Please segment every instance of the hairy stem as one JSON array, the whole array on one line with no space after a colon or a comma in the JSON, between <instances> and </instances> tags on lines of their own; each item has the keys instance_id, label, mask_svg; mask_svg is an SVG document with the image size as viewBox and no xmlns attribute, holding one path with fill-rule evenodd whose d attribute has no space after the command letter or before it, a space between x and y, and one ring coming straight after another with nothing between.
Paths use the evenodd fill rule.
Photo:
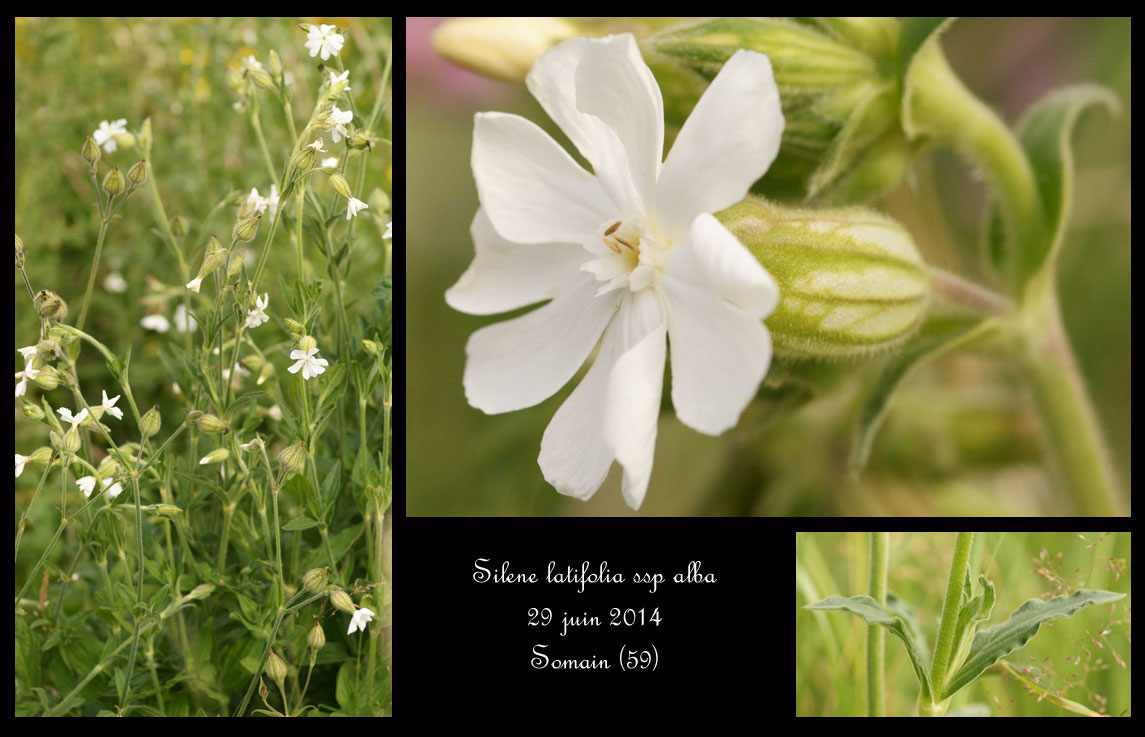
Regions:
<instances>
[{"instance_id":1,"label":"hairy stem","mask_svg":"<svg viewBox=\"0 0 1145 737\"><path fill-rule=\"evenodd\" d=\"M868 716L885 716L885 690L884 667L886 628L879 626L868 627L867 658L868 697ZM871 532L869 550L869 595L881 605L886 605L888 555L889 551L889 532Z\"/></svg>"}]
</instances>

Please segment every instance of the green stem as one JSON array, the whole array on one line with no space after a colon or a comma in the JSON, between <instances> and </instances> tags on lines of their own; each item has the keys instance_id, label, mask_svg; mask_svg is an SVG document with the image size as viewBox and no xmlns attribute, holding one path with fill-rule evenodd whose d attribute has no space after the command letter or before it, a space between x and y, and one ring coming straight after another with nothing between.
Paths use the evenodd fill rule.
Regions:
<instances>
[{"instance_id":1,"label":"green stem","mask_svg":"<svg viewBox=\"0 0 1145 737\"><path fill-rule=\"evenodd\" d=\"M951 656L953 652L962 593L971 551L973 536L973 532L958 532L954 552L940 626L936 642L931 672L932 697L931 714L924 714L924 706L920 703L920 715L941 715L945 710L945 703L941 700Z\"/></svg>"},{"instance_id":2,"label":"green stem","mask_svg":"<svg viewBox=\"0 0 1145 737\"><path fill-rule=\"evenodd\" d=\"M868 627L867 658L868 698L868 716L885 716L885 686L884 669L886 629L880 626ZM886 599L889 544L889 532L870 532L869 595L881 605L885 605Z\"/></svg>"},{"instance_id":3,"label":"green stem","mask_svg":"<svg viewBox=\"0 0 1145 737\"><path fill-rule=\"evenodd\" d=\"M1032 282L1024 307L1017 319L1018 363L1030 388L1041 421L1045 443L1080 514L1084 516L1122 516L1128 514L1113 468L1098 420L1063 326L1055 288L1050 276Z\"/></svg>"}]
</instances>

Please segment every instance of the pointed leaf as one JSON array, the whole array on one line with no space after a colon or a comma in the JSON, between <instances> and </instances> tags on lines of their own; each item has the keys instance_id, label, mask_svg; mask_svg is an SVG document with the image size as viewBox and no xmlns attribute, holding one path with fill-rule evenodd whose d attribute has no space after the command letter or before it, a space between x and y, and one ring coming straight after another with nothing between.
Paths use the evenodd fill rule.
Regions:
<instances>
[{"instance_id":1,"label":"pointed leaf","mask_svg":"<svg viewBox=\"0 0 1145 737\"><path fill-rule=\"evenodd\" d=\"M1022 647L1037 633L1042 623L1052 619L1071 616L1091 605L1109 603L1123 598L1126 594L1099 590L1080 590L1071 595L1055 597L1047 601L1031 599L1018 608L1007 621L975 635L967 660L946 685L942 698L948 698L965 686L972 682L1001 658Z\"/></svg>"},{"instance_id":2,"label":"pointed leaf","mask_svg":"<svg viewBox=\"0 0 1145 737\"><path fill-rule=\"evenodd\" d=\"M846 598L836 595L803 607L809 610L837 610L848 611L861 617L869 624L886 626L890 632L900 638L904 643L922 690L922 697L928 701L932 698L928 671L929 659L915 640L901 617L893 615L880 606L877 601L868 596L857 596Z\"/></svg>"}]
</instances>

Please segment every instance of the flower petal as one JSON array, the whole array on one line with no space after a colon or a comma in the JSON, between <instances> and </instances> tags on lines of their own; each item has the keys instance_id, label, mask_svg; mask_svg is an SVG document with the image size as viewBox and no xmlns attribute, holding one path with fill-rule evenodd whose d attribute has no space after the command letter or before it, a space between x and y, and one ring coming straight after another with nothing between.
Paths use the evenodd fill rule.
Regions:
<instances>
[{"instance_id":1,"label":"flower petal","mask_svg":"<svg viewBox=\"0 0 1145 737\"><path fill-rule=\"evenodd\" d=\"M664 303L655 290L643 290L628 296L610 330L620 332L619 341L628 348L619 356L609 375L603 435L623 468L622 492L626 502L634 509L640 508L651 476L660 407L665 363L667 322Z\"/></svg>"},{"instance_id":2,"label":"flower petal","mask_svg":"<svg viewBox=\"0 0 1145 737\"><path fill-rule=\"evenodd\" d=\"M740 49L729 59L704 93L681 130L664 164L658 184L657 212L672 228L683 231L699 213L721 210L741 200L752 184L765 173L777 154L784 125L778 90L769 60L764 54Z\"/></svg>"},{"instance_id":3,"label":"flower petal","mask_svg":"<svg viewBox=\"0 0 1145 737\"><path fill-rule=\"evenodd\" d=\"M577 164L572 157L536 125L519 116L496 113L480 113L475 116L474 140L471 161L481 203L494 227L503 237L518 243L579 242L607 219L614 208L595 177Z\"/></svg>"},{"instance_id":4,"label":"flower petal","mask_svg":"<svg viewBox=\"0 0 1145 737\"><path fill-rule=\"evenodd\" d=\"M711 435L717 435L734 426L743 410L754 396L770 364L772 349L770 336L761 320L730 304L715 294L673 277L665 277L663 286L668 302L668 329L672 370L672 399L678 418L692 429Z\"/></svg>"},{"instance_id":5,"label":"flower petal","mask_svg":"<svg viewBox=\"0 0 1145 737\"><path fill-rule=\"evenodd\" d=\"M673 251L668 272L678 278L714 292L758 319L763 319L770 315L778 304L779 288L773 277L740 241L711 214L703 213L692 222L687 243Z\"/></svg>"},{"instance_id":6,"label":"flower petal","mask_svg":"<svg viewBox=\"0 0 1145 737\"><path fill-rule=\"evenodd\" d=\"M578 278L580 265L590 258L581 246L561 243L519 244L506 240L496 232L483 209L479 209L470 230L477 254L464 275L445 293L446 301L453 308L466 313L482 315L502 312L556 297L561 287Z\"/></svg>"},{"instance_id":7,"label":"flower petal","mask_svg":"<svg viewBox=\"0 0 1145 737\"><path fill-rule=\"evenodd\" d=\"M468 401L473 406L489 414L507 412L535 405L552 395L572 377L583 363L615 311L619 296L594 297L597 285L593 277L584 274L551 302L521 317L488 326L474 333L468 341L464 384Z\"/></svg>"}]
</instances>

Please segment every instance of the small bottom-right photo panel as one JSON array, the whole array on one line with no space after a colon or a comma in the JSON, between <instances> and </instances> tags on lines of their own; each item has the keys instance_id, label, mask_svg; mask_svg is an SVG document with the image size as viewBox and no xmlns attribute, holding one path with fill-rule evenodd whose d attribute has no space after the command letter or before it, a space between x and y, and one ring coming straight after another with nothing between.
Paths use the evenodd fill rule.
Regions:
<instances>
[{"instance_id":1,"label":"small bottom-right photo panel","mask_svg":"<svg viewBox=\"0 0 1145 737\"><path fill-rule=\"evenodd\" d=\"M1131 534L1127 532L1057 532L796 532L796 716L975 716L980 717L1131 716Z\"/></svg>"}]
</instances>

